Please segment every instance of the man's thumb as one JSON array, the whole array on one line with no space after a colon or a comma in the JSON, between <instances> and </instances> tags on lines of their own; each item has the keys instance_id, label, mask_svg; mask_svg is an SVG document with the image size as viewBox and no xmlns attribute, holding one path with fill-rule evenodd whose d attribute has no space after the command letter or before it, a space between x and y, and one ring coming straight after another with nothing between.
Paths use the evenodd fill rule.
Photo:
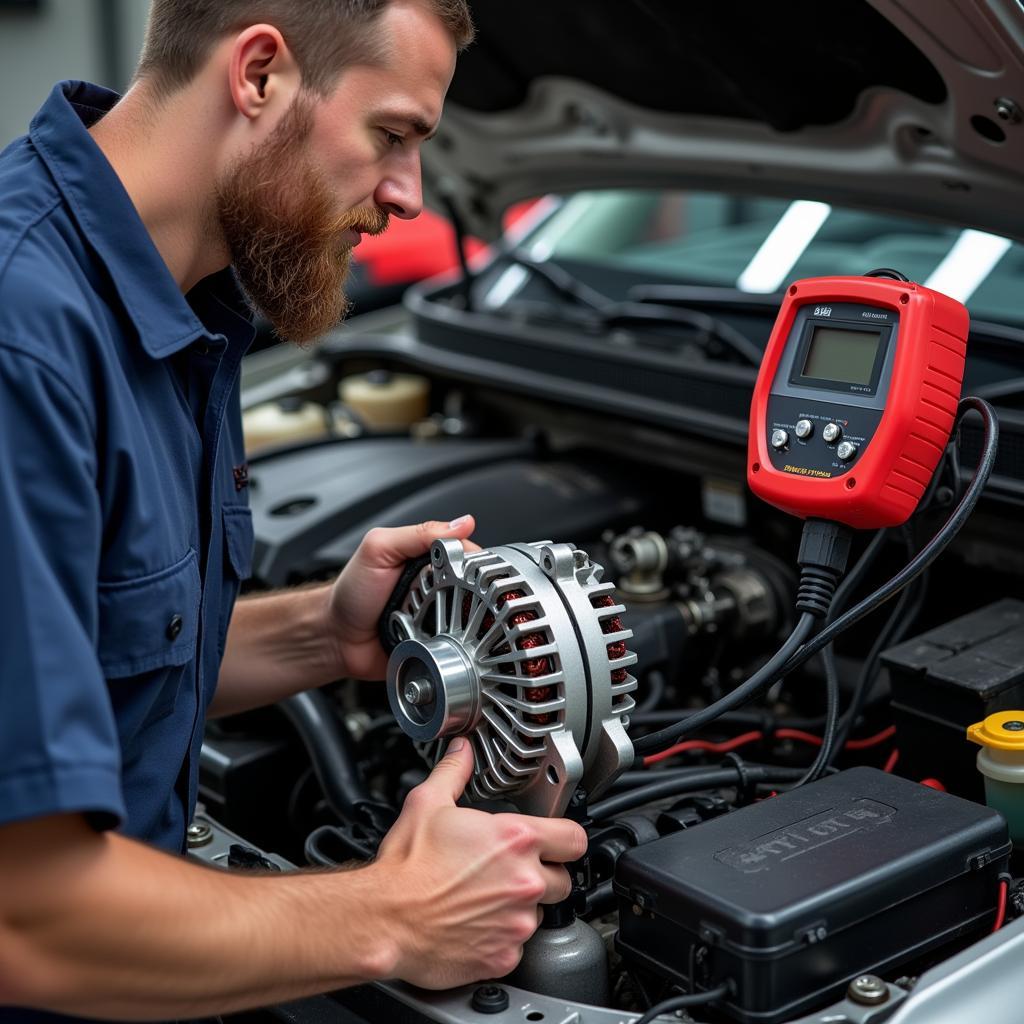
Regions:
<instances>
[{"instance_id":1,"label":"man's thumb","mask_svg":"<svg viewBox=\"0 0 1024 1024\"><path fill-rule=\"evenodd\" d=\"M454 803L460 798L472 775L474 764L474 757L471 744L463 737L456 737L449 744L444 757L438 762L432 771L427 783L435 792L444 794Z\"/></svg>"}]
</instances>

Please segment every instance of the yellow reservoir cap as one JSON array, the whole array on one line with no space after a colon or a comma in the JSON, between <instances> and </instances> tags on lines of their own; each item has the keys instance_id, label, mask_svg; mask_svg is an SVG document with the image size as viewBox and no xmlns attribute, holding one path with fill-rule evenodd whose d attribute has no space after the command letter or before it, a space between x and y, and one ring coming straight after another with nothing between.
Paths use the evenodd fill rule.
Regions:
<instances>
[{"instance_id":1,"label":"yellow reservoir cap","mask_svg":"<svg viewBox=\"0 0 1024 1024\"><path fill-rule=\"evenodd\" d=\"M1024 710L1011 710L991 714L982 721L967 728L967 739L987 748L1024 753Z\"/></svg>"}]
</instances>

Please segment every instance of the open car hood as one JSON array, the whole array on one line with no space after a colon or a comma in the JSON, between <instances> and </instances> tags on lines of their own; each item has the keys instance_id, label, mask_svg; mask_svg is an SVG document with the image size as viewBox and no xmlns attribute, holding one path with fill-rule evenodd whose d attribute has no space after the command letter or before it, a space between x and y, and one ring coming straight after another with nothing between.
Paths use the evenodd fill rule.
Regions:
<instances>
[{"instance_id":1,"label":"open car hood","mask_svg":"<svg viewBox=\"0 0 1024 1024\"><path fill-rule=\"evenodd\" d=\"M523 0L505 4L484 0L473 5L479 38L460 59L437 139L423 150L427 198L453 202L469 231L489 239L498 235L502 211L517 200L548 193L616 186L727 189L864 206L900 214L917 214L1024 239L1024 5L1018 0L791 0L783 4L728 0L705 4L672 0Z\"/></svg>"}]
</instances>

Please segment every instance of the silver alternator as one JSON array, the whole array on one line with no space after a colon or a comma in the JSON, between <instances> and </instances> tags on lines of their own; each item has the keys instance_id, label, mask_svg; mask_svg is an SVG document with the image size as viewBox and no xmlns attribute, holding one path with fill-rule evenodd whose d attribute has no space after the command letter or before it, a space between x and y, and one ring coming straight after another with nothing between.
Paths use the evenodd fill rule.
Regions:
<instances>
[{"instance_id":1,"label":"silver alternator","mask_svg":"<svg viewBox=\"0 0 1024 1024\"><path fill-rule=\"evenodd\" d=\"M474 800L508 800L523 812L543 816L562 815L576 786L582 785L593 799L633 761L633 749L625 730L637 682L629 671L637 657L625 647L632 634L620 621L624 607L615 602L613 584L601 582L603 570L573 545L542 542L504 546L467 554L457 540L437 540L431 548L430 558L388 620L387 629L395 645L388 664L388 698L397 720L433 763L454 735L468 735L474 747L475 771L467 793Z\"/></svg>"}]
</instances>

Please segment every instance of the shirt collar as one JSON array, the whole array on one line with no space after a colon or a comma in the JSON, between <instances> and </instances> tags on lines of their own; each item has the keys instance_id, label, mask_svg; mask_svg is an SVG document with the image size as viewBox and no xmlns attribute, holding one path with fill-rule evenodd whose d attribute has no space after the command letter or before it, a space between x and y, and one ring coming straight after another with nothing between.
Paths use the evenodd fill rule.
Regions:
<instances>
[{"instance_id":1,"label":"shirt collar","mask_svg":"<svg viewBox=\"0 0 1024 1024\"><path fill-rule=\"evenodd\" d=\"M119 96L104 88L82 82L69 81L57 84L31 123L29 136L48 168L86 238L108 270L122 302L138 332L143 349L154 358L165 358L200 338L214 339L219 334L227 335L228 343L249 345L254 334L231 270L211 276L198 284L186 299L157 249L121 181L86 129L114 106Z\"/></svg>"}]
</instances>

